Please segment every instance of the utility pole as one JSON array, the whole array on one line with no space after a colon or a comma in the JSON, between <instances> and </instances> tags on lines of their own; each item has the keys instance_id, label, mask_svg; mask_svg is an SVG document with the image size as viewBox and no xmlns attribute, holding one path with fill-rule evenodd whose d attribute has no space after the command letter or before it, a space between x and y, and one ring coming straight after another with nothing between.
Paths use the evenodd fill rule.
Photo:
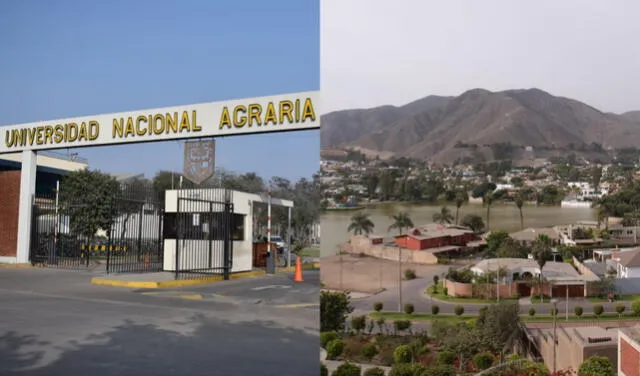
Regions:
<instances>
[{"instance_id":1,"label":"utility pole","mask_svg":"<svg viewBox=\"0 0 640 376\"><path fill-rule=\"evenodd\" d=\"M565 312L565 321L568 321L569 319L569 286L568 284L564 287L566 287L566 291Z\"/></svg>"},{"instance_id":2,"label":"utility pole","mask_svg":"<svg viewBox=\"0 0 640 376\"><path fill-rule=\"evenodd\" d=\"M398 247L399 254L398 267L399 265L398 272L398 280L399 292L398 311L400 314L403 310L402 309L402 263L401 254L402 248Z\"/></svg>"}]
</instances>

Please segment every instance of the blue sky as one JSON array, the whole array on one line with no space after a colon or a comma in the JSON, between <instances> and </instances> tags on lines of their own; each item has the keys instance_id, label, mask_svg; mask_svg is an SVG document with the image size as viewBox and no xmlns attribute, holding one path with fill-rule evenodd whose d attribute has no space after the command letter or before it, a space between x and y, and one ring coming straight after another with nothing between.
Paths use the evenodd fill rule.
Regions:
<instances>
[{"instance_id":1,"label":"blue sky","mask_svg":"<svg viewBox=\"0 0 640 376\"><path fill-rule=\"evenodd\" d=\"M319 89L319 0L236 0L232 1L190 0L177 1L157 0L68 1L24 0L0 2L0 49L4 52L0 64L0 126L61 118L289 93ZM281 176L291 179L311 176L319 167L319 131L310 131L217 139L216 166L241 173L256 172L266 178ZM171 142L76 149L82 157L89 159L90 167L113 173L143 172L150 177L160 169L182 170L181 143Z\"/></svg>"}]
</instances>

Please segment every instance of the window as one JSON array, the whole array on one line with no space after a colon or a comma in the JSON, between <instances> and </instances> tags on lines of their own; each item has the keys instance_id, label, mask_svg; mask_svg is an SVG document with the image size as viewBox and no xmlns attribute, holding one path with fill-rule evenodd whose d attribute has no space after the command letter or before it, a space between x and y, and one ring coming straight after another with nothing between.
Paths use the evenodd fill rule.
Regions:
<instances>
[{"instance_id":1,"label":"window","mask_svg":"<svg viewBox=\"0 0 640 376\"><path fill-rule=\"evenodd\" d=\"M225 240L225 233L229 233L232 240L239 241L245 240L245 215L232 213L229 217L223 212L201 212L199 213L165 213L163 227L163 238L176 239L176 238L198 240Z\"/></svg>"}]
</instances>

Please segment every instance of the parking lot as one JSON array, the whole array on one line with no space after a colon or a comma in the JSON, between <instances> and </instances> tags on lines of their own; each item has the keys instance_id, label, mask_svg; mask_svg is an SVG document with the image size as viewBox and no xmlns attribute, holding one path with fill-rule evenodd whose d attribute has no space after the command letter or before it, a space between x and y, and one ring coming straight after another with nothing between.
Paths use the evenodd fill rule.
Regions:
<instances>
[{"instance_id":1,"label":"parking lot","mask_svg":"<svg viewBox=\"0 0 640 376\"><path fill-rule=\"evenodd\" d=\"M306 281L301 283L291 281L291 276L285 274L222 282L216 284L172 291L178 295L201 294L202 300L169 297L170 290L154 291L161 294L152 295L147 291L90 285L89 281L92 275L88 272L64 271L45 269L0 269L0 375L48 375L86 373L96 376L111 375L174 375L179 374L202 375L274 374L318 375L318 308L311 306L315 289L316 303L318 289L311 272L305 272Z\"/></svg>"}]
</instances>

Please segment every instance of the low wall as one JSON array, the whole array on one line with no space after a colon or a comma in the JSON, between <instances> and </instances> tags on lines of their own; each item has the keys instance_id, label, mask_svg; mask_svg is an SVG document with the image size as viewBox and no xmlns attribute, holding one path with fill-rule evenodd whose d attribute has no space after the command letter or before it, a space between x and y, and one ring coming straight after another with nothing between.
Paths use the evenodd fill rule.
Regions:
<instances>
[{"instance_id":1,"label":"low wall","mask_svg":"<svg viewBox=\"0 0 640 376\"><path fill-rule=\"evenodd\" d=\"M501 298L510 298L518 296L518 288L516 283L506 284L501 284L496 287L496 284L478 284L475 288L476 294L474 294L474 285L471 283L460 283L445 279L444 282L447 289L447 294L452 297L461 297L470 298L484 296L488 298L495 298L498 291Z\"/></svg>"},{"instance_id":2,"label":"low wall","mask_svg":"<svg viewBox=\"0 0 640 376\"><path fill-rule=\"evenodd\" d=\"M363 236L353 236L349 244L344 244L340 246L341 251L349 253L361 254L372 257L394 261L398 261L399 257L399 253L403 263L430 264L438 264L438 259L432 253L425 251L416 251L412 250L386 246L377 244L373 245L370 238Z\"/></svg>"}]
</instances>

